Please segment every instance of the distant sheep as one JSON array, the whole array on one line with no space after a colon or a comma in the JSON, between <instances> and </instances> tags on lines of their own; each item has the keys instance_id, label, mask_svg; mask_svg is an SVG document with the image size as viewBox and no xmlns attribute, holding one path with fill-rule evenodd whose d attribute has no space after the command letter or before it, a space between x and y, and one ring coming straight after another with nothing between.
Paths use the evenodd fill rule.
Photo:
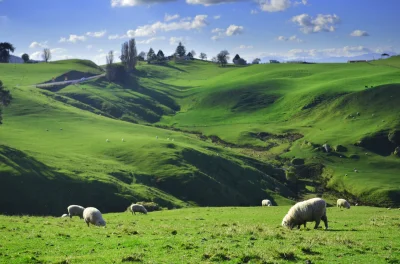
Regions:
<instances>
[{"instance_id":1,"label":"distant sheep","mask_svg":"<svg viewBox=\"0 0 400 264\"><path fill-rule=\"evenodd\" d=\"M262 200L262 206L272 206L272 204L270 200L266 199L264 200Z\"/></svg>"},{"instance_id":2,"label":"distant sheep","mask_svg":"<svg viewBox=\"0 0 400 264\"><path fill-rule=\"evenodd\" d=\"M132 204L129 208L131 209L129 210L133 213L131 214L136 214L136 212L144 214L147 214L147 210L146 209L143 205L137 204Z\"/></svg>"},{"instance_id":3,"label":"distant sheep","mask_svg":"<svg viewBox=\"0 0 400 264\"><path fill-rule=\"evenodd\" d=\"M350 203L344 199L338 199L337 202L337 207L341 208L343 207L349 209L350 209Z\"/></svg>"},{"instance_id":4,"label":"distant sheep","mask_svg":"<svg viewBox=\"0 0 400 264\"><path fill-rule=\"evenodd\" d=\"M64 214L60 217L64 218L70 216L68 214Z\"/></svg>"},{"instance_id":5,"label":"distant sheep","mask_svg":"<svg viewBox=\"0 0 400 264\"><path fill-rule=\"evenodd\" d=\"M83 212L85 209L84 207L77 205L70 205L69 207L68 205L68 209L67 207L69 217L72 218L72 216L79 216L82 220L83 216Z\"/></svg>"},{"instance_id":6,"label":"distant sheep","mask_svg":"<svg viewBox=\"0 0 400 264\"><path fill-rule=\"evenodd\" d=\"M122 142L124 142L124 139L122 137Z\"/></svg>"},{"instance_id":7,"label":"distant sheep","mask_svg":"<svg viewBox=\"0 0 400 264\"><path fill-rule=\"evenodd\" d=\"M109 142L109 139L106 139L106 142Z\"/></svg>"},{"instance_id":8,"label":"distant sheep","mask_svg":"<svg viewBox=\"0 0 400 264\"><path fill-rule=\"evenodd\" d=\"M282 221L282 226L292 229L294 226L298 226L299 229L303 223L305 227L307 222L314 222L315 220L315 225L314 229L317 229L322 219L325 225L325 229L328 229L328 220L326 214L326 203L323 199L319 198L313 198L302 202L299 202L292 206L288 212L285 216Z\"/></svg>"},{"instance_id":9,"label":"distant sheep","mask_svg":"<svg viewBox=\"0 0 400 264\"><path fill-rule=\"evenodd\" d=\"M103 218L101 212L97 209L93 207L87 207L83 212L83 217L89 228L89 224L95 225L98 226L106 226L106 222Z\"/></svg>"}]
</instances>

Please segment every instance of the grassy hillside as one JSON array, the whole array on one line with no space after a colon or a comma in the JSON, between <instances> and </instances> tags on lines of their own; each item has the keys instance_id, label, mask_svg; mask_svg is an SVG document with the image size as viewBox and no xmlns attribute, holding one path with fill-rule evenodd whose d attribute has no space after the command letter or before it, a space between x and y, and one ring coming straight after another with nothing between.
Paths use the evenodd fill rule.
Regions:
<instances>
[{"instance_id":1,"label":"grassy hillside","mask_svg":"<svg viewBox=\"0 0 400 264\"><path fill-rule=\"evenodd\" d=\"M77 217L72 219L66 218L17 216L12 217L0 216L0 227L2 236L0 256L1 263L153 263L331 263L399 263L400 256L399 210L390 210L367 207L353 207L349 210L332 207L327 209L329 225L328 231L312 229L315 223L308 223L307 229L293 230L284 229L280 224L289 207L283 206L263 208L259 207L193 208L155 212L144 215L132 215L128 212L124 212L102 215L107 223L107 228L89 227Z\"/></svg>"},{"instance_id":2,"label":"grassy hillside","mask_svg":"<svg viewBox=\"0 0 400 264\"><path fill-rule=\"evenodd\" d=\"M145 200L156 202L165 207L182 207L188 204L209 205L243 205L258 204L262 198L278 199L281 204L293 202L282 197L295 196L283 183L282 178L283 171L267 164L262 165L262 171L252 164L257 162L245 156L200 140L195 135L177 132L116 120L112 114L96 108L96 104L79 99L87 95L112 101L119 107L129 103L128 97L137 98L143 95L131 89L125 89L114 84L108 84L102 89L101 85L105 80L93 81L81 86L69 86L54 92L36 88L29 85L48 80L71 70L95 73L99 73L97 66L77 61L66 61L57 63L29 65L0 65L0 71L5 73L3 80L5 84L11 91L14 98L12 105L5 110L4 123L1 127L0 148L0 207L2 213L59 214L65 210L65 205L76 203L86 206L102 199L101 211L120 211L132 202ZM112 94L118 94L123 99L113 98ZM79 94L83 95L74 99L72 94ZM31 74L19 74L26 71L35 73ZM146 100L154 100L148 96Z\"/></svg>"},{"instance_id":3,"label":"grassy hillside","mask_svg":"<svg viewBox=\"0 0 400 264\"><path fill-rule=\"evenodd\" d=\"M0 128L0 158L4 161L0 168L0 195L4 195L1 211L11 213L33 213L40 209L23 209L23 202L37 192L39 201L48 205L40 213L59 214L68 203L83 203L87 205L99 199L107 199L102 209L109 211L120 210L132 201L151 200L168 207L180 207L188 204L207 205L257 205L261 199L268 197L278 204L293 203L287 197L310 196L325 193L326 198L334 200L336 192L354 202L385 206L400 204L400 179L398 175L400 159L391 154L398 144L389 142L388 133L399 128L400 94L399 56L389 59L370 63L348 64L271 64L242 67L229 66L222 68L208 62L198 61L153 65L141 64L133 76L122 83L109 83L103 78L72 86L40 89L28 85L47 81L73 71L75 76L101 73L101 69L88 61L70 60L47 64L19 65L0 65L1 79L11 91L15 99L10 107L5 110L4 123ZM296 166L297 184L287 182L282 168L288 168L293 158L305 159L305 166ZM333 147L343 145L347 151L326 153L321 148L326 143ZM62 200L48 199L55 196ZM32 200L32 205L39 203Z\"/></svg>"}]
</instances>

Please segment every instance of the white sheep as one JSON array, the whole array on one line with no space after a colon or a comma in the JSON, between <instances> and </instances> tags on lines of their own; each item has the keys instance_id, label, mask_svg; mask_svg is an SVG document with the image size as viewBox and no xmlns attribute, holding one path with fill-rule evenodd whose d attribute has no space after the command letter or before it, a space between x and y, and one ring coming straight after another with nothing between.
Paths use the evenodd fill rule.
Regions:
<instances>
[{"instance_id":1,"label":"white sheep","mask_svg":"<svg viewBox=\"0 0 400 264\"><path fill-rule=\"evenodd\" d=\"M64 218L70 216L68 214L64 214L60 217Z\"/></svg>"},{"instance_id":2,"label":"white sheep","mask_svg":"<svg viewBox=\"0 0 400 264\"><path fill-rule=\"evenodd\" d=\"M106 142L109 142L109 139L106 139Z\"/></svg>"},{"instance_id":3,"label":"white sheep","mask_svg":"<svg viewBox=\"0 0 400 264\"><path fill-rule=\"evenodd\" d=\"M270 200L266 199L264 200L262 200L262 206L272 206L272 204Z\"/></svg>"},{"instance_id":4,"label":"white sheep","mask_svg":"<svg viewBox=\"0 0 400 264\"><path fill-rule=\"evenodd\" d=\"M350 204L347 200L343 199L338 199L337 202L337 207L341 208L343 207L349 209L350 209Z\"/></svg>"},{"instance_id":5,"label":"white sheep","mask_svg":"<svg viewBox=\"0 0 400 264\"><path fill-rule=\"evenodd\" d=\"M147 214L147 210L146 209L143 205L137 204L132 204L130 207L130 212L131 210L132 214L137 214L134 212L138 212L143 214Z\"/></svg>"},{"instance_id":6,"label":"white sheep","mask_svg":"<svg viewBox=\"0 0 400 264\"><path fill-rule=\"evenodd\" d=\"M122 137L122 142L124 142L124 139Z\"/></svg>"},{"instance_id":7,"label":"white sheep","mask_svg":"<svg viewBox=\"0 0 400 264\"><path fill-rule=\"evenodd\" d=\"M325 229L328 229L328 220L326 214L326 203L323 199L319 198L313 198L302 202L299 202L292 206L288 212L285 216L282 221L282 226L292 229L295 225L299 228L303 223L306 228L306 222L314 222L315 220L315 225L314 229L317 229L322 219L325 225Z\"/></svg>"},{"instance_id":8,"label":"white sheep","mask_svg":"<svg viewBox=\"0 0 400 264\"><path fill-rule=\"evenodd\" d=\"M156 139L158 139L158 136L156 136Z\"/></svg>"},{"instance_id":9,"label":"white sheep","mask_svg":"<svg viewBox=\"0 0 400 264\"><path fill-rule=\"evenodd\" d=\"M89 224L95 225L98 226L106 226L106 222L103 218L101 213L97 208L91 207L87 207L83 212L83 217L89 228Z\"/></svg>"},{"instance_id":10,"label":"white sheep","mask_svg":"<svg viewBox=\"0 0 400 264\"><path fill-rule=\"evenodd\" d=\"M68 205L68 209L67 207L69 217L72 218L72 216L79 216L82 220L83 216L83 212L85 209L84 207L77 205L70 205L69 207Z\"/></svg>"}]
</instances>

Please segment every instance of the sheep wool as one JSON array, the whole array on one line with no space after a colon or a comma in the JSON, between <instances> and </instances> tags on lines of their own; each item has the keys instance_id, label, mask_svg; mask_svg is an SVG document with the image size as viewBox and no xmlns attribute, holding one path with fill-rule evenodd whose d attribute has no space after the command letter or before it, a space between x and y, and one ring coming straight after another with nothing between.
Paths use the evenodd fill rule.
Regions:
<instances>
[{"instance_id":1,"label":"sheep wool","mask_svg":"<svg viewBox=\"0 0 400 264\"><path fill-rule=\"evenodd\" d=\"M89 224L91 224L97 226L106 226L106 222L103 218L101 212L96 208L93 207L89 207L84 210L83 215L84 220L87 224L89 228Z\"/></svg>"},{"instance_id":2,"label":"sheep wool","mask_svg":"<svg viewBox=\"0 0 400 264\"><path fill-rule=\"evenodd\" d=\"M349 209L350 209L350 204L347 200L343 199L338 199L337 202L337 207L341 208L343 207Z\"/></svg>"},{"instance_id":3,"label":"sheep wool","mask_svg":"<svg viewBox=\"0 0 400 264\"><path fill-rule=\"evenodd\" d=\"M70 216L68 214L64 214L60 217L64 218Z\"/></svg>"},{"instance_id":4,"label":"sheep wool","mask_svg":"<svg viewBox=\"0 0 400 264\"><path fill-rule=\"evenodd\" d=\"M137 204L132 204L130 207L130 212L131 210L132 214L137 214L134 212L138 212L143 214L147 214L147 211L143 205Z\"/></svg>"},{"instance_id":5,"label":"sheep wool","mask_svg":"<svg viewBox=\"0 0 400 264\"><path fill-rule=\"evenodd\" d=\"M272 204L270 200L266 199L264 200L262 200L262 206L272 206Z\"/></svg>"},{"instance_id":6,"label":"sheep wool","mask_svg":"<svg viewBox=\"0 0 400 264\"><path fill-rule=\"evenodd\" d=\"M284 217L282 222L282 226L292 229L296 225L299 229L302 224L306 225L306 222L315 222L315 226L314 229L317 229L322 219L325 225L325 229L328 229L328 220L326 214L326 203L323 199L319 198L313 198L311 199L297 203L289 209L288 213Z\"/></svg>"},{"instance_id":7,"label":"sheep wool","mask_svg":"<svg viewBox=\"0 0 400 264\"><path fill-rule=\"evenodd\" d=\"M82 220L83 216L83 212L85 208L81 206L77 205L70 205L69 207L68 205L68 209L67 207L69 217L72 218L72 216L79 216Z\"/></svg>"}]
</instances>

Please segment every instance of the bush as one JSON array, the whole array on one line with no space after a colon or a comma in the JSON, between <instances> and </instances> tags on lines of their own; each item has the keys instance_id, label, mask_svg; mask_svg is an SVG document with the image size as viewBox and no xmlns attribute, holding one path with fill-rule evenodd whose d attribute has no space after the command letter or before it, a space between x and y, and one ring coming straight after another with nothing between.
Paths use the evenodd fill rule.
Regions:
<instances>
[{"instance_id":1,"label":"bush","mask_svg":"<svg viewBox=\"0 0 400 264\"><path fill-rule=\"evenodd\" d=\"M294 165L304 165L305 162L304 159L299 158L296 158L292 159L291 163Z\"/></svg>"},{"instance_id":2,"label":"bush","mask_svg":"<svg viewBox=\"0 0 400 264\"><path fill-rule=\"evenodd\" d=\"M151 202L137 202L137 204L143 205L146 209L148 212L157 211L161 211L162 209L157 203Z\"/></svg>"},{"instance_id":3,"label":"bush","mask_svg":"<svg viewBox=\"0 0 400 264\"><path fill-rule=\"evenodd\" d=\"M106 66L106 77L108 81L117 82L124 82L126 78L126 72L124 66L120 64L112 64Z\"/></svg>"},{"instance_id":4,"label":"bush","mask_svg":"<svg viewBox=\"0 0 400 264\"><path fill-rule=\"evenodd\" d=\"M336 145L338 146L334 146L336 147L334 148L336 152L346 152L347 150L347 148L341 145Z\"/></svg>"},{"instance_id":5,"label":"bush","mask_svg":"<svg viewBox=\"0 0 400 264\"><path fill-rule=\"evenodd\" d=\"M391 131L388 135L388 137L389 141L397 145L400 145L400 130L393 130L395 131Z\"/></svg>"},{"instance_id":6,"label":"bush","mask_svg":"<svg viewBox=\"0 0 400 264\"><path fill-rule=\"evenodd\" d=\"M294 167L290 167L289 169L285 171L287 181L294 183L297 182L297 178L296 171Z\"/></svg>"}]
</instances>

